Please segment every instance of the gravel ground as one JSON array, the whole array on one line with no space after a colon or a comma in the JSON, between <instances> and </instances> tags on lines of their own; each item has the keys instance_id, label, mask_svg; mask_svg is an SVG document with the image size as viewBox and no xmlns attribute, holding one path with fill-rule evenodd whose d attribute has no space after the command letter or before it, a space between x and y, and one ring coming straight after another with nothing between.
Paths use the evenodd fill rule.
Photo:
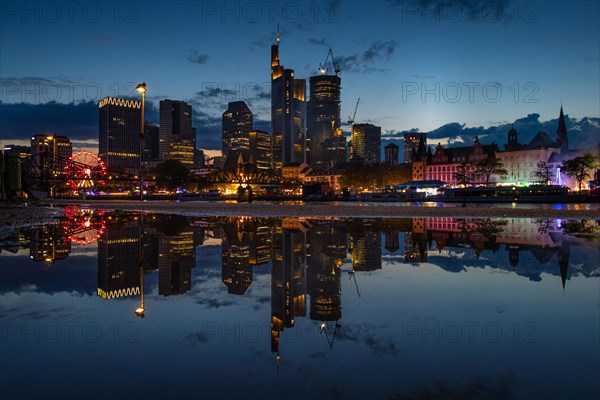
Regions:
<instances>
[{"instance_id":1,"label":"gravel ground","mask_svg":"<svg viewBox=\"0 0 600 400\"><path fill-rule=\"evenodd\" d=\"M229 216L234 215L284 217L377 217L381 218L400 217L511 217L534 218L591 219L600 219L600 208L598 204L590 205L572 206L573 209L557 209L536 207L520 208L501 208L488 205L482 206L470 205L466 207L455 206L449 207L429 207L413 205L399 206L393 203L383 204L337 203L311 203L305 204L256 202L258 203L211 202L204 201L192 202L182 202L146 201L142 203L138 201L75 202L52 201L53 208L39 206L25 212L25 218L32 220L43 217L45 211L51 215L56 214L56 208L70 204L77 204L93 208L108 210L123 210L156 212L200 216ZM3 216L4 212L0 212L0 226L12 218Z\"/></svg>"}]
</instances>

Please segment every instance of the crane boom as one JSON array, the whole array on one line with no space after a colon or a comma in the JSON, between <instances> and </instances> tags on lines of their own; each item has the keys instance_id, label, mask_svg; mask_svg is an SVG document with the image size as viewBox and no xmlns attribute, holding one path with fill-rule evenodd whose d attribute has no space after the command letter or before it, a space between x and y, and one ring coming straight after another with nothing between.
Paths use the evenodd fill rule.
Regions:
<instances>
[{"instance_id":1,"label":"crane boom","mask_svg":"<svg viewBox=\"0 0 600 400\"><path fill-rule=\"evenodd\" d=\"M355 120L356 115L360 101L360 98L358 98L353 115L349 117L348 123L353 125Z\"/></svg>"},{"instance_id":2,"label":"crane boom","mask_svg":"<svg viewBox=\"0 0 600 400\"><path fill-rule=\"evenodd\" d=\"M319 69L322 75L326 74L327 70L327 63L329 60L330 57L331 59L331 63L334 69L334 70L336 77L340 71L339 65L335 63L335 61L333 53L331 47L324 62L324 63L319 65Z\"/></svg>"}]
</instances>

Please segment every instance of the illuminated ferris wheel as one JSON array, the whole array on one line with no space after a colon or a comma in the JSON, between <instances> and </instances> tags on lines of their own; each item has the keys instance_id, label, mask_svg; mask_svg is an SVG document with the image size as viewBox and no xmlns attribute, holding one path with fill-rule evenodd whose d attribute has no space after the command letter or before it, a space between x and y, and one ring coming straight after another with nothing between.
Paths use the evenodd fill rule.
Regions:
<instances>
[{"instance_id":1,"label":"illuminated ferris wheel","mask_svg":"<svg viewBox=\"0 0 600 400\"><path fill-rule=\"evenodd\" d=\"M103 182L107 174L104 162L95 154L87 151L74 153L69 159L68 159L63 171L68 178L66 185L70 190L75 191L89 190L94 188L99 184Z\"/></svg>"}]
</instances>

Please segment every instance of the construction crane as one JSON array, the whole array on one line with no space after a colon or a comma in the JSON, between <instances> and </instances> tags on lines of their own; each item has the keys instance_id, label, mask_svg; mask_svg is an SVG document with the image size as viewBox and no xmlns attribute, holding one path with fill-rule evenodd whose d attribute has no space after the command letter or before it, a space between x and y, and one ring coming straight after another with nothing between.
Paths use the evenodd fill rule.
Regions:
<instances>
[{"instance_id":1,"label":"construction crane","mask_svg":"<svg viewBox=\"0 0 600 400\"><path fill-rule=\"evenodd\" d=\"M337 76L340 71L339 65L335 63L334 56L331 48L330 48L325 61L324 63L319 65L319 69L322 75L326 74L327 70L327 63L330 57L331 57L331 63L334 69L335 75Z\"/></svg>"},{"instance_id":2,"label":"construction crane","mask_svg":"<svg viewBox=\"0 0 600 400\"><path fill-rule=\"evenodd\" d=\"M348 123L354 126L355 118L360 101L360 98L357 99L359 100L357 100L354 112L352 116L349 116Z\"/></svg>"}]
</instances>

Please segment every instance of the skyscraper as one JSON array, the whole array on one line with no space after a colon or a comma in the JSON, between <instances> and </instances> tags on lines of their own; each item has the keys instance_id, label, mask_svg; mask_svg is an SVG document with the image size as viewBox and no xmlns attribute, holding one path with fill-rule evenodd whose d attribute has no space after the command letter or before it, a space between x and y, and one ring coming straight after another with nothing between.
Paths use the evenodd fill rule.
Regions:
<instances>
[{"instance_id":1,"label":"skyscraper","mask_svg":"<svg viewBox=\"0 0 600 400\"><path fill-rule=\"evenodd\" d=\"M330 140L328 144L327 141L335 136L335 132L341 126L340 109L341 78L336 75L319 75L310 77L310 100L308 104L307 138L309 151L307 157L307 162L315 169L324 169L329 168L331 163L328 162L327 147L333 146ZM338 139L334 146L339 147L340 141ZM346 160L336 160L340 162Z\"/></svg>"},{"instance_id":2,"label":"skyscraper","mask_svg":"<svg viewBox=\"0 0 600 400\"><path fill-rule=\"evenodd\" d=\"M375 126L371 124L354 124L352 128L351 143L352 152L351 157L353 159L361 159L365 163L379 163L381 160L381 127Z\"/></svg>"},{"instance_id":3,"label":"skyscraper","mask_svg":"<svg viewBox=\"0 0 600 400\"><path fill-rule=\"evenodd\" d=\"M140 138L141 130L141 102L108 97L99 102L99 155L103 160L108 169L122 169L126 172L133 173L138 173L140 166L140 162L141 142Z\"/></svg>"},{"instance_id":4,"label":"skyscraper","mask_svg":"<svg viewBox=\"0 0 600 400\"><path fill-rule=\"evenodd\" d=\"M69 139L65 136L51 135L34 135L31 140L31 145L32 167L33 172L45 177L51 177L61 174L68 158L72 156L72 145Z\"/></svg>"},{"instance_id":5,"label":"skyscraper","mask_svg":"<svg viewBox=\"0 0 600 400\"><path fill-rule=\"evenodd\" d=\"M272 144L272 138L270 134L261 130L253 130L248 133L249 141L249 161L251 157L253 163L259 168L266 169L270 169L272 165L272 152L271 148Z\"/></svg>"},{"instance_id":6,"label":"skyscraper","mask_svg":"<svg viewBox=\"0 0 600 400\"><path fill-rule=\"evenodd\" d=\"M412 155L414 151L417 151L419 144L422 138L425 144L427 143L426 132L404 132L404 146L403 150L404 154L404 163L408 164L412 162Z\"/></svg>"},{"instance_id":7,"label":"skyscraper","mask_svg":"<svg viewBox=\"0 0 600 400\"><path fill-rule=\"evenodd\" d=\"M273 168L280 170L282 165L298 162L304 162L305 158L306 107L305 101L306 87L306 80L295 80L293 69L284 69L279 60L279 33L277 39L277 44L271 47L271 76L272 80L271 97L271 123L273 154Z\"/></svg>"},{"instance_id":8,"label":"skyscraper","mask_svg":"<svg viewBox=\"0 0 600 400\"><path fill-rule=\"evenodd\" d=\"M228 109L222 115L222 156L227 157L231 151L239 151L243 153L245 157L249 157L249 134L253 127L253 114L244 101L228 102Z\"/></svg>"},{"instance_id":9,"label":"skyscraper","mask_svg":"<svg viewBox=\"0 0 600 400\"><path fill-rule=\"evenodd\" d=\"M192 126L192 107L184 101L172 100L167 99L160 101L160 130L159 149L161 160L170 159L176 160L189 167L194 164L194 153L196 141L196 130Z\"/></svg>"}]
</instances>

